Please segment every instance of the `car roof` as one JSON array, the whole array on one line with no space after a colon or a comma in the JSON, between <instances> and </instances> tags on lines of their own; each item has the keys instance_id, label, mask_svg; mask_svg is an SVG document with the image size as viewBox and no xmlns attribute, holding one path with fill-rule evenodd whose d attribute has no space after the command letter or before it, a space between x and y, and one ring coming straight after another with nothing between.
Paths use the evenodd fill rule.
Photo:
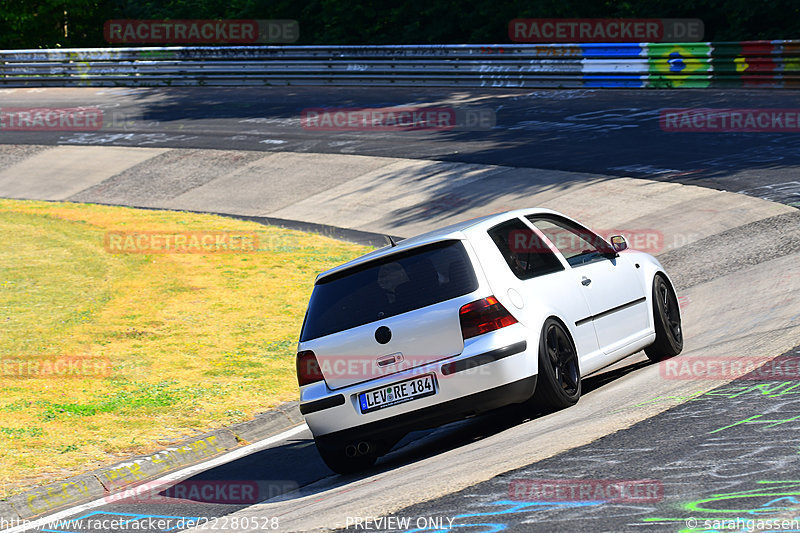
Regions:
<instances>
[{"instance_id":1,"label":"car roof","mask_svg":"<svg viewBox=\"0 0 800 533\"><path fill-rule=\"evenodd\" d=\"M436 242L447 240L460 240L468 238L468 234L477 231L484 231L502 222L516 217L534 214L555 214L565 216L553 210L544 208L526 208L502 212L466 220L398 241L395 246L388 245L328 270L318 275L315 282L333 274L376 259Z\"/></svg>"}]
</instances>

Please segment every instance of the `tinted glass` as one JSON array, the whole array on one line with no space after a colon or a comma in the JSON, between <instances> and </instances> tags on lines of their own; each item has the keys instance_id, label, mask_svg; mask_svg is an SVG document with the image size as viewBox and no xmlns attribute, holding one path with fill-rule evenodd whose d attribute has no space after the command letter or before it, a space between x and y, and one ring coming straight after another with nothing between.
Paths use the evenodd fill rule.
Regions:
<instances>
[{"instance_id":1,"label":"tinted glass","mask_svg":"<svg viewBox=\"0 0 800 533\"><path fill-rule=\"evenodd\" d=\"M508 264L513 273L520 279L527 279L559 271L564 269L561 263L549 247L520 219L513 219L490 229L488 233Z\"/></svg>"},{"instance_id":2,"label":"tinted glass","mask_svg":"<svg viewBox=\"0 0 800 533\"><path fill-rule=\"evenodd\" d=\"M301 341L320 337L434 304L472 292L477 289L478 283L463 244L458 241L444 241L405 252L391 255L322 279L314 288L301 335Z\"/></svg>"},{"instance_id":3,"label":"tinted glass","mask_svg":"<svg viewBox=\"0 0 800 533\"><path fill-rule=\"evenodd\" d=\"M587 229L559 217L535 215L527 217L555 246L571 266L577 266L601 260L606 260L609 254L614 254L613 250L601 237Z\"/></svg>"}]
</instances>

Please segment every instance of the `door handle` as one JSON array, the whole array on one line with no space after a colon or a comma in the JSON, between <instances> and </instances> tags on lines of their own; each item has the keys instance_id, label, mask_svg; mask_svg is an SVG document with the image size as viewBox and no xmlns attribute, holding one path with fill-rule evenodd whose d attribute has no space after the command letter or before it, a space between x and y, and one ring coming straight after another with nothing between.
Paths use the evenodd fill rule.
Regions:
<instances>
[{"instance_id":1,"label":"door handle","mask_svg":"<svg viewBox=\"0 0 800 533\"><path fill-rule=\"evenodd\" d=\"M581 281L581 283L583 286L587 286L591 284L591 279L588 278L584 276Z\"/></svg>"}]
</instances>

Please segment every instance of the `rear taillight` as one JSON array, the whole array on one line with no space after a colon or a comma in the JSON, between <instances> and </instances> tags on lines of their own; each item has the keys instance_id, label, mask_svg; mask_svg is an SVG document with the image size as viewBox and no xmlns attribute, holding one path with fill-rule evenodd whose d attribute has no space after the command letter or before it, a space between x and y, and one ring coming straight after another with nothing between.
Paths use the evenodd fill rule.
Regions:
<instances>
[{"instance_id":1,"label":"rear taillight","mask_svg":"<svg viewBox=\"0 0 800 533\"><path fill-rule=\"evenodd\" d=\"M493 295L489 297L469 303L461 307L459 312L462 335L464 339L466 339L492 331L517 323L517 321Z\"/></svg>"},{"instance_id":2,"label":"rear taillight","mask_svg":"<svg viewBox=\"0 0 800 533\"><path fill-rule=\"evenodd\" d=\"M307 350L297 353L296 363L297 367L297 374L299 386L303 386L323 380L322 372L313 351Z\"/></svg>"}]
</instances>

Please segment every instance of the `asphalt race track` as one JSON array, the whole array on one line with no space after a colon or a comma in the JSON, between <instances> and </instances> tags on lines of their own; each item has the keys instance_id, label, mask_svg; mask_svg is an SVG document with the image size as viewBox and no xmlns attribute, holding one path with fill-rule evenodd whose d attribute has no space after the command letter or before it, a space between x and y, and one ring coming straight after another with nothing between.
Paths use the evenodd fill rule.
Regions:
<instances>
[{"instance_id":1,"label":"asphalt race track","mask_svg":"<svg viewBox=\"0 0 800 533\"><path fill-rule=\"evenodd\" d=\"M0 89L4 107L69 106L99 107L105 115L101 132L2 132L2 143L146 146L352 154L423 159L572 171L673 181L738 192L788 204L800 202L800 184L796 172L800 162L800 137L795 133L680 133L663 131L659 125L659 111L670 108L793 108L800 100L799 91L739 90L561 90L354 88L188 88ZM454 108L460 125L454 129L412 132L322 132L302 128L301 113L306 108L373 108L392 106ZM488 120L483 120L480 110L489 111Z\"/></svg>"},{"instance_id":2,"label":"asphalt race track","mask_svg":"<svg viewBox=\"0 0 800 533\"><path fill-rule=\"evenodd\" d=\"M755 530L757 520L796 518L800 482L788 480L787 476L797 471L800 434L789 426L800 409L796 381L765 381L752 374L710 391L682 398L687 402L627 429L591 443L442 498L407 508L396 514L394 518L415 524L419 518L451 517L459 531L533 530L538 526L553 531L694 530ZM600 469L607 480L639 481L638 487L631 482L628 494L608 492L608 486L593 477ZM587 482L557 485L555 479L592 480ZM785 353L782 359L797 361L800 351ZM760 530L796 530L796 524L789 527L764 527ZM669 397L655 397L648 402L676 401Z\"/></svg>"},{"instance_id":3,"label":"asphalt race track","mask_svg":"<svg viewBox=\"0 0 800 533\"><path fill-rule=\"evenodd\" d=\"M657 228L671 244L654 252L674 279L681 300L687 344L677 360L773 358L797 369L800 345L800 135L788 133L675 133L660 130L658 116L663 108L790 108L800 100L798 91L712 91L357 89L287 88L250 89L0 89L4 107L100 107L104 113L104 128L95 132L0 131L0 196L70 200L270 216L408 236L446 221L533 203L559 209L596 227ZM184 529L188 520L204 517L194 531L313 530L386 531L672 531L747 530L746 521L730 527L712 520L800 519L800 402L800 372L751 373L737 379L692 379L651 363L640 353L584 380L583 398L574 408L548 414L515 407L406 437L394 450L363 475L335 476L319 460L308 430L301 427L245 456L187 473L166 497L120 501L112 497L56 515L85 522L43 528L47 531L130 531L133 521L149 532ZM451 106L459 117L486 108L494 112L493 128L466 125L449 131L383 132L332 132L303 129L300 118L303 108L394 106ZM108 173L49 197L48 161L73 153L56 147L76 147L75 157L107 157ZM257 487L257 497L214 502L190 495L192 486ZM209 193L222 175L234 176L243 191L261 191L269 207L258 211L231 191L229 196ZM96 517L130 521L119 527L96 528L87 521ZM625 497L608 497L607 489L622 480L632 488ZM321 171L327 166L344 171L360 165L347 179ZM242 174L237 166L255 165L266 174ZM216 174L188 185L194 172ZM293 180L304 183L299 193L284 186ZM767 530L800 530L796 524Z\"/></svg>"}]
</instances>

